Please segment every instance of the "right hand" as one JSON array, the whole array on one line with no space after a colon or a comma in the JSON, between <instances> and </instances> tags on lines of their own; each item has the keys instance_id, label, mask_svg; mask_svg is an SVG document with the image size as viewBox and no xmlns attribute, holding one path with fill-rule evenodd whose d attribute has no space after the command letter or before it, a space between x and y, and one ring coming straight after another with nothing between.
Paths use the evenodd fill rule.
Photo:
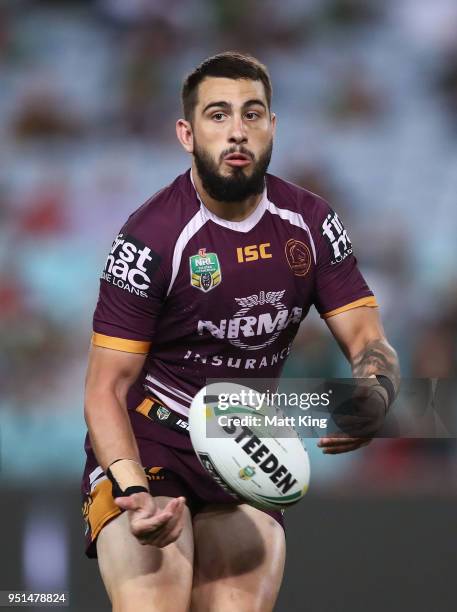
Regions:
<instances>
[{"instance_id":1,"label":"right hand","mask_svg":"<svg viewBox=\"0 0 457 612\"><path fill-rule=\"evenodd\" d=\"M164 508L160 509L154 498L149 493L141 492L125 497L117 497L114 501L119 508L128 511L131 532L142 545L151 545L162 548L177 540L181 533L184 525L184 519L185 497L171 499Z\"/></svg>"},{"instance_id":2,"label":"right hand","mask_svg":"<svg viewBox=\"0 0 457 612\"><path fill-rule=\"evenodd\" d=\"M372 439L383 427L386 417L388 406L388 398L386 390L379 383L375 377L371 377L362 381L353 389L352 398L345 400L332 414L333 420L340 430L343 437Z\"/></svg>"}]
</instances>

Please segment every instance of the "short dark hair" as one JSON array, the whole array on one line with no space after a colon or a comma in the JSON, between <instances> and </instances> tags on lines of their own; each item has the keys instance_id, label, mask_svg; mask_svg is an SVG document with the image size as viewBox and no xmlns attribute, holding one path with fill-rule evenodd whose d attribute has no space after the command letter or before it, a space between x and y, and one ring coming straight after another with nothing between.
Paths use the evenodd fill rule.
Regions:
<instances>
[{"instance_id":1,"label":"short dark hair","mask_svg":"<svg viewBox=\"0 0 457 612\"><path fill-rule=\"evenodd\" d=\"M230 51L215 55L206 59L185 78L182 88L182 103L185 120L191 121L198 98L198 85L207 77L220 77L234 79L248 79L263 82L264 88L269 110L271 107L272 87L269 73L267 67L250 55L234 51Z\"/></svg>"}]
</instances>

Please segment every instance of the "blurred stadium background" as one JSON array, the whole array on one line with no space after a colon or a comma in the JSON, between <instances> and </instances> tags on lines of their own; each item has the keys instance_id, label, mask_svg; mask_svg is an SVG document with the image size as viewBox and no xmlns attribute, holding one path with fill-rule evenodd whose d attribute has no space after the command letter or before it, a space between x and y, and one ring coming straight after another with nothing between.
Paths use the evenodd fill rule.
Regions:
<instances>
[{"instance_id":1,"label":"blurred stadium background","mask_svg":"<svg viewBox=\"0 0 457 612\"><path fill-rule=\"evenodd\" d=\"M327 197L346 223L362 268L381 305L387 334L399 352L404 376L455 378L457 365L457 9L455 0L142 0L57 1L3 0L0 4L0 339L1 531L4 544L0 574L0 589L71 590L71 610L109 610L94 563L84 560L78 486L83 463L82 443L85 430L82 408L83 379L100 272L113 237L129 213L190 164L174 137L174 122L180 114L179 91L183 76L206 56L231 48L251 52L269 66L274 86L273 106L279 121L271 171ZM379 440L357 453L335 457L320 455L311 440L312 488L306 501L290 512L288 570L277 611L343 612L455 610L455 515L457 460L455 440ZM350 370L318 316L306 320L285 373L290 376L346 376Z\"/></svg>"}]
</instances>

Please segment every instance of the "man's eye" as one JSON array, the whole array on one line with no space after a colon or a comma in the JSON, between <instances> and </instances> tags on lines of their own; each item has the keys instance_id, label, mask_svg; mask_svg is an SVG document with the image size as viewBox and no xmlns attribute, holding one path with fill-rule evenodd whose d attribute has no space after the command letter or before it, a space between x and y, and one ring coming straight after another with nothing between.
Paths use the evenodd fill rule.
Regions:
<instances>
[{"instance_id":1,"label":"man's eye","mask_svg":"<svg viewBox=\"0 0 457 612\"><path fill-rule=\"evenodd\" d=\"M251 112L246 113L246 118L249 120L254 120L260 117L258 113L254 111L249 111Z\"/></svg>"},{"instance_id":2,"label":"man's eye","mask_svg":"<svg viewBox=\"0 0 457 612\"><path fill-rule=\"evenodd\" d=\"M220 112L219 112L212 115L212 119L216 120L217 121L222 121L224 119L225 115L224 113Z\"/></svg>"}]
</instances>

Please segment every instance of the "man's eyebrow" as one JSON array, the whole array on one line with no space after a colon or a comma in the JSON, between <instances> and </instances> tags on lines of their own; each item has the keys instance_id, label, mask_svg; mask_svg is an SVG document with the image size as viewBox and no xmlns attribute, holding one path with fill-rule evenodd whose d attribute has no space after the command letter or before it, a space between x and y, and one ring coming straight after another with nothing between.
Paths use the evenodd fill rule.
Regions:
<instances>
[{"instance_id":1,"label":"man's eyebrow","mask_svg":"<svg viewBox=\"0 0 457 612\"><path fill-rule=\"evenodd\" d=\"M266 111L266 106L264 102L260 99L250 99L243 104L243 108L245 108L249 106L258 105L262 106Z\"/></svg>"},{"instance_id":2,"label":"man's eyebrow","mask_svg":"<svg viewBox=\"0 0 457 612\"><path fill-rule=\"evenodd\" d=\"M232 105L225 101L217 101L209 103L205 106L202 112L204 113L211 108L214 107L230 108L233 106Z\"/></svg>"},{"instance_id":3,"label":"man's eyebrow","mask_svg":"<svg viewBox=\"0 0 457 612\"><path fill-rule=\"evenodd\" d=\"M202 112L203 113L214 107L227 109L231 109L232 105L226 101L214 101L216 102L211 102L207 104L204 108ZM266 106L264 102L260 99L250 99L243 104L243 108L255 105L261 105L266 111Z\"/></svg>"}]
</instances>

